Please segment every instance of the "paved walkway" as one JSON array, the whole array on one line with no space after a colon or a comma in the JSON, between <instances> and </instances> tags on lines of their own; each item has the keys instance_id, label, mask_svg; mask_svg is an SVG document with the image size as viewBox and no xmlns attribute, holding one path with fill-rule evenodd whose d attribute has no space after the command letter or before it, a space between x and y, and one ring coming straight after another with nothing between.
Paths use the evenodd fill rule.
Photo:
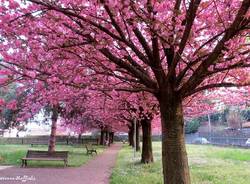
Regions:
<instances>
[{"instance_id":1,"label":"paved walkway","mask_svg":"<svg viewBox=\"0 0 250 184\"><path fill-rule=\"evenodd\" d=\"M13 167L0 170L0 184L18 184L22 183L29 184L108 184L110 175L115 164L116 158L121 147L121 144L114 144L109 148L89 162L78 168L23 168Z\"/></svg>"}]
</instances>

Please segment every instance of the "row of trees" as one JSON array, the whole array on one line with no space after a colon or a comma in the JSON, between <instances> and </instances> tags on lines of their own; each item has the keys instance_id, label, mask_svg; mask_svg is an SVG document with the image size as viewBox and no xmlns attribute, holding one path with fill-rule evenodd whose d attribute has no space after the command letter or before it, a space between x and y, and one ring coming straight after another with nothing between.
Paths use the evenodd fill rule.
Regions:
<instances>
[{"instance_id":1,"label":"row of trees","mask_svg":"<svg viewBox=\"0 0 250 184\"><path fill-rule=\"evenodd\" d=\"M154 114L160 113L162 136L162 159L164 183L190 184L190 176L184 138L184 115L189 114L193 116L211 110L211 104L205 102L207 97L203 91L210 91L218 87L244 87L250 85L249 72L249 54L250 0L203 1L199 0L181 1L182 0L166 1L144 0L140 1L128 0L120 1L98 0L89 1L81 0L76 1L60 0L56 1L38 0L28 0L22 4L18 1L12 0L7 3L2 1L1 6L0 37L1 41L0 50L3 60L0 64L9 74L7 79L15 80L23 84L20 90L28 93L22 118L29 118L42 107L49 106L52 110L52 120L55 126L59 114L65 117L65 123L72 121L78 124L83 117L88 117L94 126L107 125L113 129L122 130L124 119L138 119L144 133L143 137L149 140L150 125ZM129 101L118 107L117 99L129 98L124 91L137 94L130 97ZM53 126L52 133L57 127ZM121 110L122 105L127 108ZM133 127L127 122L128 126Z\"/></svg>"}]
</instances>

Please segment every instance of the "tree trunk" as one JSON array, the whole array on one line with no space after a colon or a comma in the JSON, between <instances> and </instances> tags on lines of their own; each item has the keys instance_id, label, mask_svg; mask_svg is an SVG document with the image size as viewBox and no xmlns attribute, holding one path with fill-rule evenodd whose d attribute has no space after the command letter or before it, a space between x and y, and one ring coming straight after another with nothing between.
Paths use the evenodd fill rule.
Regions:
<instances>
[{"instance_id":1,"label":"tree trunk","mask_svg":"<svg viewBox=\"0 0 250 184\"><path fill-rule=\"evenodd\" d=\"M178 98L176 94L171 93L175 95L171 95L164 94L160 96L163 98L158 98L160 105L161 116L162 134L162 159L164 180L164 184L190 184L190 177L188 164L188 160L185 146L184 133L184 122L182 104L181 98Z\"/></svg>"},{"instance_id":2,"label":"tree trunk","mask_svg":"<svg viewBox=\"0 0 250 184\"><path fill-rule=\"evenodd\" d=\"M114 132L112 132L112 143L114 143Z\"/></svg>"},{"instance_id":3,"label":"tree trunk","mask_svg":"<svg viewBox=\"0 0 250 184\"><path fill-rule=\"evenodd\" d=\"M107 129L105 139L105 145L111 146L110 145L109 132Z\"/></svg>"},{"instance_id":4,"label":"tree trunk","mask_svg":"<svg viewBox=\"0 0 250 184\"><path fill-rule=\"evenodd\" d=\"M105 143L104 136L105 132L102 128L101 130L100 141L100 145L105 145Z\"/></svg>"},{"instance_id":5,"label":"tree trunk","mask_svg":"<svg viewBox=\"0 0 250 184\"><path fill-rule=\"evenodd\" d=\"M49 141L48 152L53 152L55 151L56 137L57 122L58 116L58 107L54 106L52 108L52 116L51 120L52 120L51 128L51 132Z\"/></svg>"},{"instance_id":6,"label":"tree trunk","mask_svg":"<svg viewBox=\"0 0 250 184\"><path fill-rule=\"evenodd\" d=\"M151 133L152 135L151 128L151 122L152 120L147 119L143 119L142 121L141 119L142 133L142 149L141 162L144 163L149 163L153 162L154 158L153 160L152 143L152 138Z\"/></svg>"},{"instance_id":7,"label":"tree trunk","mask_svg":"<svg viewBox=\"0 0 250 184\"><path fill-rule=\"evenodd\" d=\"M129 127L128 136L128 140L129 146L132 146L131 137L131 131Z\"/></svg>"},{"instance_id":8,"label":"tree trunk","mask_svg":"<svg viewBox=\"0 0 250 184\"><path fill-rule=\"evenodd\" d=\"M129 146L135 147L134 146L134 137L133 139L134 133L134 128L133 123L129 128L128 138L129 140Z\"/></svg>"},{"instance_id":9,"label":"tree trunk","mask_svg":"<svg viewBox=\"0 0 250 184\"><path fill-rule=\"evenodd\" d=\"M140 151L140 128L139 123L137 120L136 127L136 150L137 152Z\"/></svg>"},{"instance_id":10,"label":"tree trunk","mask_svg":"<svg viewBox=\"0 0 250 184\"><path fill-rule=\"evenodd\" d=\"M114 136L114 132L110 132L109 139L111 141L109 141L111 145L113 142Z\"/></svg>"},{"instance_id":11,"label":"tree trunk","mask_svg":"<svg viewBox=\"0 0 250 184\"><path fill-rule=\"evenodd\" d=\"M78 138L78 142L80 145L81 141L81 133L79 133Z\"/></svg>"},{"instance_id":12,"label":"tree trunk","mask_svg":"<svg viewBox=\"0 0 250 184\"><path fill-rule=\"evenodd\" d=\"M109 143L112 144L112 132L109 132Z\"/></svg>"}]
</instances>

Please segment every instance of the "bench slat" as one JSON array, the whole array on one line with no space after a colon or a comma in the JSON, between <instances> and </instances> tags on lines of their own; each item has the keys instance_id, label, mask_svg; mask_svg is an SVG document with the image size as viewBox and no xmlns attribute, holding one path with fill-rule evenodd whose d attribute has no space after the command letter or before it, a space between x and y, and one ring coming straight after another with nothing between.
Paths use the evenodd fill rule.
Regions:
<instances>
[{"instance_id":1,"label":"bench slat","mask_svg":"<svg viewBox=\"0 0 250 184\"><path fill-rule=\"evenodd\" d=\"M26 160L48 160L46 161L53 160L57 161L66 160L63 158L48 158L50 157L46 158L25 158L27 157L21 159Z\"/></svg>"}]
</instances>

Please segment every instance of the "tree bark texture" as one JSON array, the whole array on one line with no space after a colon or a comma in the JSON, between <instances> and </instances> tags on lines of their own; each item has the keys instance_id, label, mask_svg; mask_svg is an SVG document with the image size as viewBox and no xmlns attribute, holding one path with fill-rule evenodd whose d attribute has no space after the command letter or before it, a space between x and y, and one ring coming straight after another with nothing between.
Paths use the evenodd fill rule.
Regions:
<instances>
[{"instance_id":1,"label":"tree bark texture","mask_svg":"<svg viewBox=\"0 0 250 184\"><path fill-rule=\"evenodd\" d=\"M114 132L110 132L109 139L110 144L112 144L114 141Z\"/></svg>"},{"instance_id":2,"label":"tree bark texture","mask_svg":"<svg viewBox=\"0 0 250 184\"><path fill-rule=\"evenodd\" d=\"M79 133L78 138L78 144L81 144L82 142L81 143L82 137L81 133Z\"/></svg>"},{"instance_id":3,"label":"tree bark texture","mask_svg":"<svg viewBox=\"0 0 250 184\"><path fill-rule=\"evenodd\" d=\"M100 145L105 145L105 139L104 141L105 132L102 128L101 130L100 141Z\"/></svg>"},{"instance_id":4,"label":"tree bark texture","mask_svg":"<svg viewBox=\"0 0 250 184\"><path fill-rule=\"evenodd\" d=\"M190 177L189 170L188 161L185 144L184 133L184 123L182 103L181 98L175 95L170 95L172 94L166 95L166 93L159 98L158 98L160 105L161 118L162 132L162 159L164 180L164 184L190 184Z\"/></svg>"},{"instance_id":5,"label":"tree bark texture","mask_svg":"<svg viewBox=\"0 0 250 184\"><path fill-rule=\"evenodd\" d=\"M137 152L140 151L140 125L139 121L137 121L136 126L136 150Z\"/></svg>"},{"instance_id":6,"label":"tree bark texture","mask_svg":"<svg viewBox=\"0 0 250 184\"><path fill-rule=\"evenodd\" d=\"M129 134L128 132L129 146L135 147L134 146L134 137L133 139L134 133L134 128L133 123L130 127L129 125Z\"/></svg>"},{"instance_id":7,"label":"tree bark texture","mask_svg":"<svg viewBox=\"0 0 250 184\"><path fill-rule=\"evenodd\" d=\"M141 162L144 163L151 163L155 160L153 158L152 145L152 137L151 126L151 122L152 120L147 119L143 119L142 121L141 119L142 135L142 149Z\"/></svg>"},{"instance_id":8,"label":"tree bark texture","mask_svg":"<svg viewBox=\"0 0 250 184\"><path fill-rule=\"evenodd\" d=\"M105 135L105 145L111 146L110 145L110 140L109 135L110 135L108 130L106 130Z\"/></svg>"},{"instance_id":9,"label":"tree bark texture","mask_svg":"<svg viewBox=\"0 0 250 184\"><path fill-rule=\"evenodd\" d=\"M51 128L51 132L49 141L48 152L53 152L55 151L56 137L57 121L59 115L58 111L58 107L57 106L53 106L52 109L52 115L51 119L52 121Z\"/></svg>"}]
</instances>

